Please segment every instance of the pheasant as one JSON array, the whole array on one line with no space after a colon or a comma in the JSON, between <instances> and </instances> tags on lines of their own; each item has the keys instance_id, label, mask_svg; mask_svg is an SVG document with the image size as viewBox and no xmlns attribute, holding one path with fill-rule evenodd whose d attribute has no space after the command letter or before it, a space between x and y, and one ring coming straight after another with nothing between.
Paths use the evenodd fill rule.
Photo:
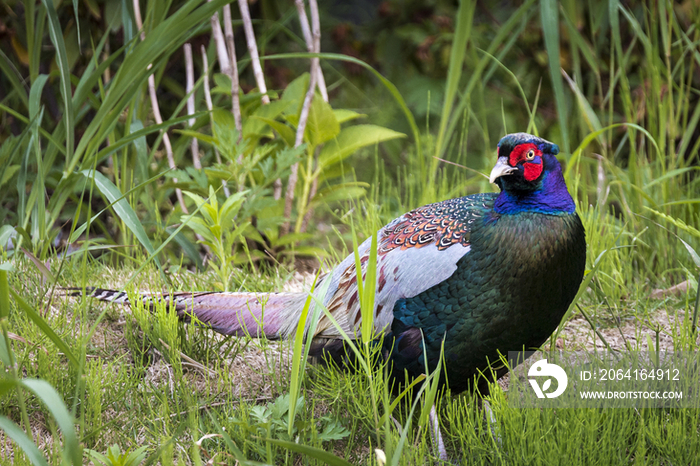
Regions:
<instances>
[{"instance_id":1,"label":"pheasant","mask_svg":"<svg viewBox=\"0 0 700 466\"><path fill-rule=\"evenodd\" d=\"M384 353L392 362L394 377L416 377L438 365L443 339L447 380L453 393L464 391L500 354L540 347L556 328L577 292L584 273L586 254L585 232L555 155L560 151L557 145L533 135L519 133L503 136L497 147L497 161L490 174L490 181L500 187L500 193L476 194L423 206L395 219L378 232L374 328L381 335ZM186 322L193 316L220 334L284 339L295 333L308 294L302 293L180 292L160 295L144 295L145 302L165 298ZM346 334L360 336L361 318L355 259L352 253L321 280L315 293ZM311 342L311 354L337 357L344 350L340 331L327 316L322 313ZM105 301L129 303L124 292L93 288L89 295ZM369 259L370 238L358 247L363 276Z\"/></svg>"}]
</instances>

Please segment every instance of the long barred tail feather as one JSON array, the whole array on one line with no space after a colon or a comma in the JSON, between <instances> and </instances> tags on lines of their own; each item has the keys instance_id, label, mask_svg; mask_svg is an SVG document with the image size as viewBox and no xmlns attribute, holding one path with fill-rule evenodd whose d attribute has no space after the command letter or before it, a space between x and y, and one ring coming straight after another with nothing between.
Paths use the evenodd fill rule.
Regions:
<instances>
[{"instance_id":1,"label":"long barred tail feather","mask_svg":"<svg viewBox=\"0 0 700 466\"><path fill-rule=\"evenodd\" d=\"M193 315L200 322L209 326L217 332L228 335L262 337L270 339L285 339L296 329L306 297L306 293L252 293L230 292L177 292L175 293L142 293L143 303L151 308L158 302L163 302L173 310L186 322L191 322ZM86 296L103 301L131 305L127 293L108 289L85 287ZM82 296L82 288L65 288L67 296Z\"/></svg>"}]
</instances>

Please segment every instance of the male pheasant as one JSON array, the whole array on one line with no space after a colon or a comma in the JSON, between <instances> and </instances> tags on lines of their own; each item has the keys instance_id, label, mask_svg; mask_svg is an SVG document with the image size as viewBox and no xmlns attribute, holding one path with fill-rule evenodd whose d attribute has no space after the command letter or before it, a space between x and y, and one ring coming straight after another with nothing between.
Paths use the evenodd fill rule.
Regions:
<instances>
[{"instance_id":1,"label":"male pheasant","mask_svg":"<svg viewBox=\"0 0 700 466\"><path fill-rule=\"evenodd\" d=\"M377 271L374 330L384 333L385 355L392 360L395 375L415 377L425 372L426 364L432 371L438 363L443 338L449 386L454 393L465 390L476 375L506 352L539 347L556 328L577 292L583 276L586 256L585 232L565 183L557 157L558 145L523 132L504 136L498 144L498 157L489 179L501 188L500 194L477 194L428 205L414 210L394 220L378 232ZM178 292L157 297L173 298L173 307L185 321L192 315L221 334L279 339L290 337L296 330L307 293ZM329 280L326 296L318 296L347 335L360 335L361 318L354 256L351 254L322 279ZM341 333L323 314L313 336L312 354L342 351ZM127 303L126 293L93 288L89 293L98 299ZM371 243L369 239L360 245L359 252L364 275ZM324 287L322 282L316 288L317 296ZM155 298L152 294L143 296L147 302Z\"/></svg>"}]
</instances>

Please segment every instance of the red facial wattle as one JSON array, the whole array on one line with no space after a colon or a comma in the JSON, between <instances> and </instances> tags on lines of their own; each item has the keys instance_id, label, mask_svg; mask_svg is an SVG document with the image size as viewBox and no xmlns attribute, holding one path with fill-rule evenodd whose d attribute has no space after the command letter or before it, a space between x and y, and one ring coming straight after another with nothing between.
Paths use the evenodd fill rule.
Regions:
<instances>
[{"instance_id":1,"label":"red facial wattle","mask_svg":"<svg viewBox=\"0 0 700 466\"><path fill-rule=\"evenodd\" d=\"M523 163L524 177L527 181L534 181L540 176L543 170L542 157L542 153L535 144L529 143L517 145L511 152L509 159L509 164L514 167L518 165L518 163Z\"/></svg>"},{"instance_id":2,"label":"red facial wattle","mask_svg":"<svg viewBox=\"0 0 700 466\"><path fill-rule=\"evenodd\" d=\"M541 175L543 168L541 161L541 158L538 163L537 156L532 162L528 162L523 165L524 171L524 178L528 181L533 181L537 179Z\"/></svg>"}]
</instances>

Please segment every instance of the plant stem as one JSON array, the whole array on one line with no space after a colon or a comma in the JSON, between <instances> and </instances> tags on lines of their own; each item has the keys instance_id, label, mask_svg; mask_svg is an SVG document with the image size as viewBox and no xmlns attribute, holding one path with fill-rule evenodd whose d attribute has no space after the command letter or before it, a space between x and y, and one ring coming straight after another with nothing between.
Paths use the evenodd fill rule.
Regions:
<instances>
[{"instance_id":1,"label":"plant stem","mask_svg":"<svg viewBox=\"0 0 700 466\"><path fill-rule=\"evenodd\" d=\"M208 71L208 61L206 53L206 48L202 44L201 49L203 63L204 85L204 90L205 100L207 108L210 113L210 115L213 110L213 106L210 89ZM221 181L224 193L227 198L230 196L230 191L227 185L226 180ZM218 164L222 163L221 157L217 147L214 145L214 153Z\"/></svg>"},{"instance_id":2,"label":"plant stem","mask_svg":"<svg viewBox=\"0 0 700 466\"><path fill-rule=\"evenodd\" d=\"M14 380L18 382L20 379L10 341L8 327L8 319L10 310L9 303L9 286L6 270L0 270L0 325L6 348L8 360ZM17 386L17 396L24 426L27 433L33 441L34 439L30 424L23 392L21 387Z\"/></svg>"},{"instance_id":3,"label":"plant stem","mask_svg":"<svg viewBox=\"0 0 700 466\"><path fill-rule=\"evenodd\" d=\"M303 138L317 82L319 63L319 58L315 57L311 59L311 65L309 85L300 114L296 134L295 147L299 147L303 142ZM294 193L298 177L298 163L295 163L291 168L285 200L285 207L284 212L285 222L282 226L281 233L286 234L289 230ZM312 20L313 34L313 52L317 54L320 50L320 22L316 0L309 0ZM304 215L307 197L309 193L309 185L312 175L312 165L307 162L307 173L304 190L304 196L300 202L300 208L295 230L299 232ZM313 159L314 148L310 146L309 155L310 159Z\"/></svg>"},{"instance_id":4,"label":"plant stem","mask_svg":"<svg viewBox=\"0 0 700 466\"><path fill-rule=\"evenodd\" d=\"M226 43L229 51L229 58L231 65L229 69L229 74L231 81L232 107L232 112L234 117L235 127L239 134L238 138L239 142L242 136L242 118L240 106L240 100L239 91L240 87L239 82L237 62L233 29L232 25L230 4L224 6L224 23Z\"/></svg>"},{"instance_id":5,"label":"plant stem","mask_svg":"<svg viewBox=\"0 0 700 466\"><path fill-rule=\"evenodd\" d=\"M162 124L163 120L160 111L156 93L154 72L148 76L148 87L152 110L156 124ZM172 147L167 131L165 129L162 134L168 162L170 168L175 170L176 166L174 159ZM134 14L137 26L140 31L141 42L145 40L145 33L140 12L139 0L133 0ZM186 214L188 213L180 187L175 189L177 198L183 212ZM149 63L148 68L152 69L152 64ZM173 181L177 184L177 179L173 177Z\"/></svg>"},{"instance_id":6,"label":"plant stem","mask_svg":"<svg viewBox=\"0 0 700 466\"><path fill-rule=\"evenodd\" d=\"M186 67L186 91L188 95L187 104L187 112L189 116L195 113L194 73L194 69L192 53L192 48L190 43L185 43L183 47ZM191 148L193 164L196 169L201 169L202 167L199 155L198 141L196 137L191 137ZM195 124L196 119L192 118L187 121L190 128Z\"/></svg>"},{"instance_id":7,"label":"plant stem","mask_svg":"<svg viewBox=\"0 0 700 466\"><path fill-rule=\"evenodd\" d=\"M261 98L263 104L267 104L271 101L267 95L267 90L261 65L253 26L248 6L247 0L238 0L238 3L241 16L243 22L247 45L250 55L255 78L259 91L263 94Z\"/></svg>"}]
</instances>

